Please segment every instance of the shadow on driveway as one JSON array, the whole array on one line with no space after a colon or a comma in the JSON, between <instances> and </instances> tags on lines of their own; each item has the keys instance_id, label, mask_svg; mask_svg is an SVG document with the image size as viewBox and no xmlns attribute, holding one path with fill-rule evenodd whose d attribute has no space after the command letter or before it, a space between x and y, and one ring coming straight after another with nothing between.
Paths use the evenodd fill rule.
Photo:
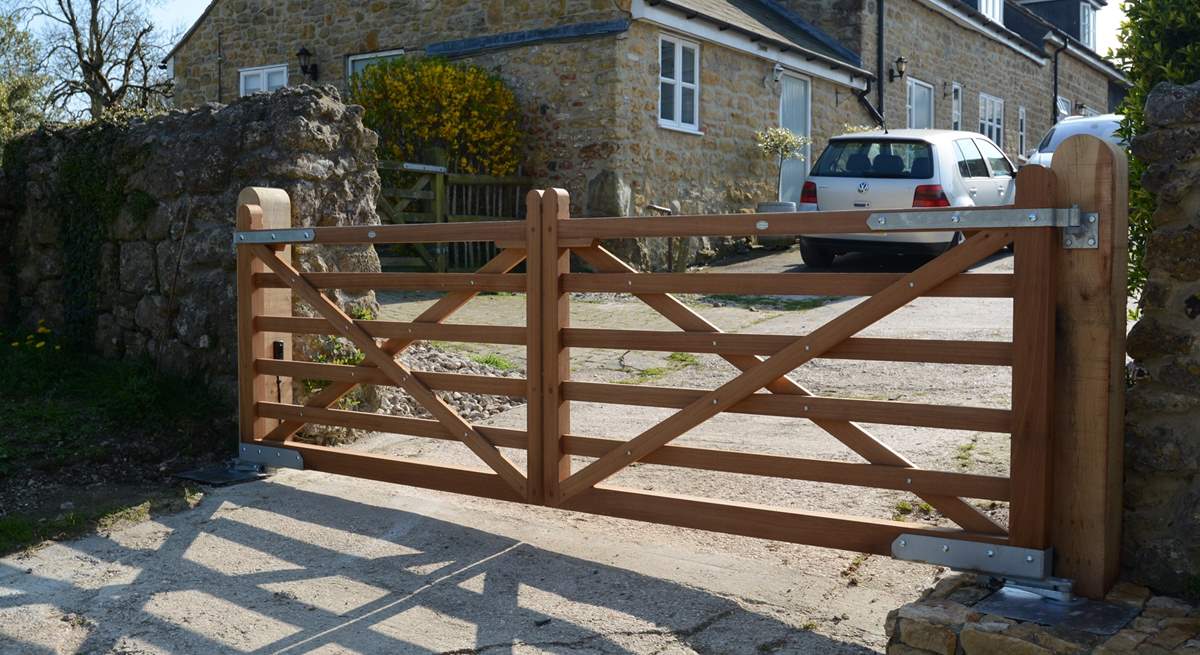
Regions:
<instances>
[{"instance_id":1,"label":"shadow on driveway","mask_svg":"<svg viewBox=\"0 0 1200 655\"><path fill-rule=\"evenodd\" d=\"M0 560L0 653L54 653L58 642L74 652L271 653L702 653L874 653L797 627L805 619L787 616L787 608L754 609L697 588L545 550L511 538L410 512L395 510L268 481L215 491L196 509L112 535L51 546L24 560L12 557ZM77 639L54 638L54 631L69 633L74 625ZM304 476L309 487L332 481Z\"/></svg>"}]
</instances>

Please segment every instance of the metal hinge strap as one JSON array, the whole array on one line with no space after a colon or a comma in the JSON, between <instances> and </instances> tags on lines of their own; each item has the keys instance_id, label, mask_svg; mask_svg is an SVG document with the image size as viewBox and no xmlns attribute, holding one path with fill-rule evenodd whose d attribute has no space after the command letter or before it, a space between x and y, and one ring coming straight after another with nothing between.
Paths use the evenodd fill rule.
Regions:
<instances>
[{"instance_id":1,"label":"metal hinge strap","mask_svg":"<svg viewBox=\"0 0 1200 655\"><path fill-rule=\"evenodd\" d=\"M310 242L314 240L315 236L314 230L310 228L287 228L285 229L237 231L234 235L234 245L245 244L255 244L276 243L280 244Z\"/></svg>"}]
</instances>

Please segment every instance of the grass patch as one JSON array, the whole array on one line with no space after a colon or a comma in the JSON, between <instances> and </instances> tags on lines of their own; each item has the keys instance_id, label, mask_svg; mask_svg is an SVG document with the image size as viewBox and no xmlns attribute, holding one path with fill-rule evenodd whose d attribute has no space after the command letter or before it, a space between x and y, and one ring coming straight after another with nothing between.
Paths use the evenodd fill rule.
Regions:
<instances>
[{"instance_id":1,"label":"grass patch","mask_svg":"<svg viewBox=\"0 0 1200 655\"><path fill-rule=\"evenodd\" d=\"M685 366L692 366L698 364L699 360L694 354L681 352L673 352L666 358L671 362Z\"/></svg>"},{"instance_id":2,"label":"grass patch","mask_svg":"<svg viewBox=\"0 0 1200 655\"><path fill-rule=\"evenodd\" d=\"M497 353L482 354L484 355L473 354L469 355L470 359L477 363L489 366L496 369L504 371L512 371L520 368L517 364Z\"/></svg>"},{"instance_id":3,"label":"grass patch","mask_svg":"<svg viewBox=\"0 0 1200 655\"><path fill-rule=\"evenodd\" d=\"M910 517L930 518L934 512L934 508L928 503L923 501L916 504L903 500L896 503L893 513L892 519L901 521L906 520Z\"/></svg>"},{"instance_id":4,"label":"grass patch","mask_svg":"<svg viewBox=\"0 0 1200 655\"><path fill-rule=\"evenodd\" d=\"M960 469L967 469L972 463L976 449L978 445L978 436L973 436L969 442L959 445L954 456L956 462Z\"/></svg>"},{"instance_id":5,"label":"grass patch","mask_svg":"<svg viewBox=\"0 0 1200 655\"><path fill-rule=\"evenodd\" d=\"M70 537L166 507L158 492L180 493L169 477L170 472L207 464L233 455L236 440L232 406L211 394L202 381L179 378L158 372L150 362L106 360L95 354L74 351L41 323L33 330L0 329L0 554L48 539ZM152 503L142 510L134 510L144 502Z\"/></svg>"},{"instance_id":6,"label":"grass patch","mask_svg":"<svg viewBox=\"0 0 1200 655\"><path fill-rule=\"evenodd\" d=\"M813 309L829 303L833 298L827 297L798 299L775 296L726 294L702 295L700 301L707 304L716 305L762 308L787 311L800 311Z\"/></svg>"},{"instance_id":7,"label":"grass patch","mask_svg":"<svg viewBox=\"0 0 1200 655\"><path fill-rule=\"evenodd\" d=\"M65 512L51 517L38 518L24 515L16 515L0 518L0 555L4 555L34 546L44 541L70 539L94 532L105 534L121 528L143 522L157 515L171 513L195 507L203 496L197 488L184 486L179 488L158 493L143 501L132 504L115 503Z\"/></svg>"}]
</instances>

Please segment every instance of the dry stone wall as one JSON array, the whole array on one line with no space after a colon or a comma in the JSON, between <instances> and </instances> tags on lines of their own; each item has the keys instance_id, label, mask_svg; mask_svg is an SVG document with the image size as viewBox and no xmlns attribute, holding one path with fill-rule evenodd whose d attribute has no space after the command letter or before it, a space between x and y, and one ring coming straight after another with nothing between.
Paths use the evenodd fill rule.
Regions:
<instances>
[{"instance_id":1,"label":"dry stone wall","mask_svg":"<svg viewBox=\"0 0 1200 655\"><path fill-rule=\"evenodd\" d=\"M1160 84L1148 97L1145 112L1147 131L1132 142L1133 154L1149 165L1141 183L1156 195L1157 205L1145 257L1147 281L1141 304L1142 317L1128 335L1128 353L1136 361L1135 380L1127 399L1126 434L1126 488L1122 562L1134 579L1162 591L1200 597L1200 81L1187 86Z\"/></svg>"},{"instance_id":2,"label":"dry stone wall","mask_svg":"<svg viewBox=\"0 0 1200 655\"><path fill-rule=\"evenodd\" d=\"M44 130L30 134L10 148L5 162L0 217L9 247L8 260L0 269L0 291L7 320L30 324L42 319L111 357L152 358L166 371L201 377L229 395L236 389L235 260L232 243L237 193L245 186L276 186L290 193L294 226L379 224L374 205L380 183L375 169L377 136L361 124L361 107L343 105L335 88L298 87L243 99L228 106L210 104L128 124ZM371 247L295 247L294 262L304 271L379 271L379 261ZM377 311L373 293L336 297L347 310ZM298 338L298 359L311 359L311 348Z\"/></svg>"}]
</instances>

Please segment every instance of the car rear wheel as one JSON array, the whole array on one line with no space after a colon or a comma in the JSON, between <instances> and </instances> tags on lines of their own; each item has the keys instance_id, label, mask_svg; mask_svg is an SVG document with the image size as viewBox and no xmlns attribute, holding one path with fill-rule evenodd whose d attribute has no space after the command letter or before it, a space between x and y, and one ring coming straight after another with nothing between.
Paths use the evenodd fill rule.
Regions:
<instances>
[{"instance_id":1,"label":"car rear wheel","mask_svg":"<svg viewBox=\"0 0 1200 655\"><path fill-rule=\"evenodd\" d=\"M827 248L818 244L811 240L801 237L799 240L799 248L801 256L805 264L813 268L827 268L831 266L835 256L833 252Z\"/></svg>"},{"instance_id":2,"label":"car rear wheel","mask_svg":"<svg viewBox=\"0 0 1200 655\"><path fill-rule=\"evenodd\" d=\"M943 251L944 252L948 251L954 247L962 244L965 240L965 235L961 232L955 232Z\"/></svg>"}]
</instances>

